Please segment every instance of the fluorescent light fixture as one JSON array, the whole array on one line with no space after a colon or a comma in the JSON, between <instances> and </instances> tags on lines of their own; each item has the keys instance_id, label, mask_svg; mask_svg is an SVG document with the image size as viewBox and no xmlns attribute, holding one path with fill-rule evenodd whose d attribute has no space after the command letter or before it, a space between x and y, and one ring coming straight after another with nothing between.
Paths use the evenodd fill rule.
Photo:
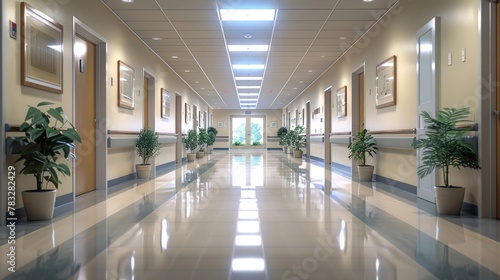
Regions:
<instances>
[{"instance_id":1,"label":"fluorescent light fixture","mask_svg":"<svg viewBox=\"0 0 500 280\"><path fill-rule=\"evenodd\" d=\"M268 51L269 47L268 45L228 45L228 50L231 51Z\"/></svg>"},{"instance_id":2,"label":"fluorescent light fixture","mask_svg":"<svg viewBox=\"0 0 500 280\"><path fill-rule=\"evenodd\" d=\"M261 64L233 64L233 69L237 69L235 70L242 69L259 70L261 70L265 68L265 65Z\"/></svg>"},{"instance_id":3,"label":"fluorescent light fixture","mask_svg":"<svg viewBox=\"0 0 500 280\"><path fill-rule=\"evenodd\" d=\"M237 89L259 89L262 87L258 86L237 86Z\"/></svg>"},{"instance_id":4,"label":"fluorescent light fixture","mask_svg":"<svg viewBox=\"0 0 500 280\"><path fill-rule=\"evenodd\" d=\"M276 9L220 9L220 15L222 21L270 21L275 19Z\"/></svg>"},{"instance_id":5,"label":"fluorescent light fixture","mask_svg":"<svg viewBox=\"0 0 500 280\"><path fill-rule=\"evenodd\" d=\"M237 235L235 238L235 245L238 246L261 246L262 244L262 237L259 235Z\"/></svg>"},{"instance_id":6,"label":"fluorescent light fixture","mask_svg":"<svg viewBox=\"0 0 500 280\"><path fill-rule=\"evenodd\" d=\"M243 220L258 220L259 216L258 215L258 211L239 211L238 214L238 219Z\"/></svg>"},{"instance_id":7,"label":"fluorescent light fixture","mask_svg":"<svg viewBox=\"0 0 500 280\"><path fill-rule=\"evenodd\" d=\"M236 258L232 260L232 266L231 266L233 271L264 271L265 269L265 263L263 258Z\"/></svg>"},{"instance_id":8,"label":"fluorescent light fixture","mask_svg":"<svg viewBox=\"0 0 500 280\"><path fill-rule=\"evenodd\" d=\"M247 233L249 234L254 233L259 233L260 231L260 223L257 221L238 221L237 224L237 232L240 233Z\"/></svg>"},{"instance_id":9,"label":"fluorescent light fixture","mask_svg":"<svg viewBox=\"0 0 500 280\"><path fill-rule=\"evenodd\" d=\"M240 98L240 102L246 102L246 103L250 102L254 102L256 103L258 99L254 98Z\"/></svg>"},{"instance_id":10,"label":"fluorescent light fixture","mask_svg":"<svg viewBox=\"0 0 500 280\"><path fill-rule=\"evenodd\" d=\"M255 81L261 80L264 78L260 77L235 77L235 80L240 80Z\"/></svg>"},{"instance_id":11,"label":"fluorescent light fixture","mask_svg":"<svg viewBox=\"0 0 500 280\"><path fill-rule=\"evenodd\" d=\"M240 98L247 97L257 97L260 95L257 93L240 93L238 94Z\"/></svg>"}]
</instances>

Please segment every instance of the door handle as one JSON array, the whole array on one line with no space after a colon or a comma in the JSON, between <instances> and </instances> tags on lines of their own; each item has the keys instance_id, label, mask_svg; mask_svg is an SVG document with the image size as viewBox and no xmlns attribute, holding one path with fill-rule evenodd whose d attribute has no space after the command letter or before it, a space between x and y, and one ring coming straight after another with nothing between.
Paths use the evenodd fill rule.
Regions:
<instances>
[{"instance_id":1,"label":"door handle","mask_svg":"<svg viewBox=\"0 0 500 280\"><path fill-rule=\"evenodd\" d=\"M496 110L493 111L493 116L494 114L497 118L498 117L500 116L500 111Z\"/></svg>"}]
</instances>

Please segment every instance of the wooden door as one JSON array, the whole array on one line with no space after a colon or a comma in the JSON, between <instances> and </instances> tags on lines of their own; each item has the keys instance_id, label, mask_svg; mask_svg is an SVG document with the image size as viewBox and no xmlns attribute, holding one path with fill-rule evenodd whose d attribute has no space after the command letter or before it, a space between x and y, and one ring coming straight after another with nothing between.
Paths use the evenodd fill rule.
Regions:
<instances>
[{"instance_id":1,"label":"wooden door","mask_svg":"<svg viewBox=\"0 0 500 280\"><path fill-rule=\"evenodd\" d=\"M358 91L359 101L358 106L359 104L359 111L358 109L359 115L359 131L361 131L365 128L365 124L364 97L364 72L362 72L358 74Z\"/></svg>"},{"instance_id":2,"label":"wooden door","mask_svg":"<svg viewBox=\"0 0 500 280\"><path fill-rule=\"evenodd\" d=\"M149 90L148 85L149 81L147 77L144 77L144 83L143 88L144 86L143 95L144 101L143 99L144 105L144 113L143 120L144 120L143 124L143 128L147 128L149 126L149 122L148 113L149 113L148 108L149 110L148 104Z\"/></svg>"},{"instance_id":3,"label":"wooden door","mask_svg":"<svg viewBox=\"0 0 500 280\"><path fill-rule=\"evenodd\" d=\"M77 158L76 157L75 180L76 184L75 189L75 194L78 195L92 191L96 189L96 145L95 141L96 133L96 73L96 46L90 42L77 35L75 41L75 116L75 125L81 136L83 142L77 144L76 152Z\"/></svg>"},{"instance_id":4,"label":"wooden door","mask_svg":"<svg viewBox=\"0 0 500 280\"><path fill-rule=\"evenodd\" d=\"M500 219L500 112L500 87L497 87L496 90L496 129L497 133L496 138L496 166L497 170L496 175L496 192L497 196L496 203L496 215L497 219ZM498 16L500 16L500 5L497 5L497 80L497 86L500 79L500 24L500 20Z\"/></svg>"}]
</instances>

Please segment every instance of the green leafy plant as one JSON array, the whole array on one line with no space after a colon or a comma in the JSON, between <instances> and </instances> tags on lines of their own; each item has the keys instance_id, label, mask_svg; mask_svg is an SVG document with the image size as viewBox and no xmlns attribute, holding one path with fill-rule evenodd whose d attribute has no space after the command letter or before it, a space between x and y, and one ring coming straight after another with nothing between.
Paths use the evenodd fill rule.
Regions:
<instances>
[{"instance_id":1,"label":"green leafy plant","mask_svg":"<svg viewBox=\"0 0 500 280\"><path fill-rule=\"evenodd\" d=\"M254 146L259 146L262 144L258 141L254 141L254 143L253 141L251 145Z\"/></svg>"},{"instance_id":2,"label":"green leafy plant","mask_svg":"<svg viewBox=\"0 0 500 280\"><path fill-rule=\"evenodd\" d=\"M192 153L195 151L198 146L198 134L196 129L189 129L187 133L187 136L183 138L183 141L187 150L188 150Z\"/></svg>"},{"instance_id":3,"label":"green leafy plant","mask_svg":"<svg viewBox=\"0 0 500 280\"><path fill-rule=\"evenodd\" d=\"M198 146L200 146L200 151L203 151L204 149L204 144L207 144L208 140L208 136L205 128L201 128L200 126L198 136Z\"/></svg>"},{"instance_id":4,"label":"green leafy plant","mask_svg":"<svg viewBox=\"0 0 500 280\"><path fill-rule=\"evenodd\" d=\"M243 143L240 141L234 141L233 145L236 146L243 146Z\"/></svg>"},{"instance_id":5,"label":"green leafy plant","mask_svg":"<svg viewBox=\"0 0 500 280\"><path fill-rule=\"evenodd\" d=\"M358 132L355 138L351 142L348 146L349 152L348 159L354 159L358 161L359 165L365 166L366 162L367 154L371 157L377 153L378 148L376 147L376 143L372 135L368 133L367 129L363 129L362 131Z\"/></svg>"},{"instance_id":6,"label":"green leafy plant","mask_svg":"<svg viewBox=\"0 0 500 280\"><path fill-rule=\"evenodd\" d=\"M285 127L280 127L277 131L277 137L279 137L280 141L279 140L279 145L284 146L282 145L286 145L285 144L284 138L288 131L289 130Z\"/></svg>"},{"instance_id":7,"label":"green leafy plant","mask_svg":"<svg viewBox=\"0 0 500 280\"><path fill-rule=\"evenodd\" d=\"M218 130L214 127L210 126L212 127L208 127L207 132L208 133L212 132L213 134L214 132L215 137L218 133Z\"/></svg>"},{"instance_id":8,"label":"green leafy plant","mask_svg":"<svg viewBox=\"0 0 500 280\"><path fill-rule=\"evenodd\" d=\"M305 138L303 134L305 133L305 127L298 125L300 126L296 126L293 130L290 130L287 134L288 141L290 146L292 146L296 151L300 150L300 148L305 146Z\"/></svg>"},{"instance_id":9,"label":"green leafy plant","mask_svg":"<svg viewBox=\"0 0 500 280\"><path fill-rule=\"evenodd\" d=\"M24 161L20 174L33 174L36 179L37 191L42 191L43 182L46 181L46 188L51 182L57 190L60 183L58 172L68 176L70 175L70 169L65 163L57 163L58 158L62 155L67 161L69 157L76 158L73 151L76 147L75 142L81 142L80 136L73 125L68 119L61 107L53 108L43 111L39 108L54 104L50 102L41 102L35 107L29 106L24 122L20 126L20 132L24 132L24 136L16 137L12 144L22 147L20 158L15 162Z\"/></svg>"},{"instance_id":10,"label":"green leafy plant","mask_svg":"<svg viewBox=\"0 0 500 280\"><path fill-rule=\"evenodd\" d=\"M479 169L477 151L468 143L462 141L461 137L465 135L466 129L458 127L458 124L471 123L468 119L470 112L469 107L463 108L448 108L438 111L435 118L424 110L421 115L425 123L425 137L418 139L414 139L412 146L416 149L423 149L421 155L422 163L417 169L417 175L421 178L426 176L436 169L442 169L445 187L450 187L449 180L449 168L453 167L458 169L463 168Z\"/></svg>"},{"instance_id":11,"label":"green leafy plant","mask_svg":"<svg viewBox=\"0 0 500 280\"><path fill-rule=\"evenodd\" d=\"M148 127L141 130L138 136L136 143L136 147L137 155L141 157L143 165L148 164L149 159L158 156L160 152L161 148L161 143L159 143L159 139L158 134Z\"/></svg>"},{"instance_id":12,"label":"green leafy plant","mask_svg":"<svg viewBox=\"0 0 500 280\"><path fill-rule=\"evenodd\" d=\"M214 143L216 139L216 136L213 131L209 131L207 134L207 146L212 146Z\"/></svg>"}]
</instances>

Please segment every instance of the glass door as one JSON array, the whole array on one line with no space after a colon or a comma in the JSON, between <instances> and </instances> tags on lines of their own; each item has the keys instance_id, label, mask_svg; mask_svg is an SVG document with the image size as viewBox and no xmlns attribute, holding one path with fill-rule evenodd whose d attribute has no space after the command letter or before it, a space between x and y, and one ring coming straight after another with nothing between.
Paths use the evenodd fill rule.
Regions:
<instances>
[{"instance_id":1,"label":"glass door","mask_svg":"<svg viewBox=\"0 0 500 280\"><path fill-rule=\"evenodd\" d=\"M265 143L264 116L232 116L231 119L231 148L265 148Z\"/></svg>"}]
</instances>

